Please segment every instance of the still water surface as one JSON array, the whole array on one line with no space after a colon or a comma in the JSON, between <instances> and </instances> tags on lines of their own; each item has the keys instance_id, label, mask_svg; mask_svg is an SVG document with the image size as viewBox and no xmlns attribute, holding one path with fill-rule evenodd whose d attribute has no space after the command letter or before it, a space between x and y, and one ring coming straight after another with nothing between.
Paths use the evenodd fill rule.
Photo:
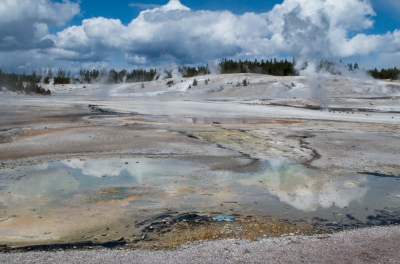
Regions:
<instances>
[{"instance_id":1,"label":"still water surface","mask_svg":"<svg viewBox=\"0 0 400 264\"><path fill-rule=\"evenodd\" d=\"M248 215L269 216L281 219L315 221L334 227L387 224L400 222L400 179L359 174L331 174L307 168L286 160L274 160L262 161L259 172L243 173L225 170L212 170L212 164L205 164L171 158L165 159L155 158L133 158L115 159L75 159L52 162L34 166L20 167L0 174L1 183L0 190L1 197L0 210L30 210L47 211L74 206L85 203L104 203L120 201L127 212L146 212L150 215L166 208L183 212L194 211L207 214L218 212L226 214L233 213Z\"/></svg>"}]
</instances>

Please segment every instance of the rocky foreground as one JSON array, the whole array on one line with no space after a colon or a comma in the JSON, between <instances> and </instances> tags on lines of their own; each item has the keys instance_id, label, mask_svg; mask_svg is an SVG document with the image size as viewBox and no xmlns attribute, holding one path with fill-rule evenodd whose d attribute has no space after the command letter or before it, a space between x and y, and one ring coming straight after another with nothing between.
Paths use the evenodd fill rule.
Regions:
<instances>
[{"instance_id":1,"label":"rocky foreground","mask_svg":"<svg viewBox=\"0 0 400 264\"><path fill-rule=\"evenodd\" d=\"M311 237L293 236L288 236L272 239L264 239L254 242L250 242L242 240L233 240L209 241L193 244L188 244L177 250L171 251L139 250L131 250L122 248L110 250L106 249L97 250L88 248L84 250L55 251L37 252L11 253L0 254L0 262L5 263L124 263L400 263L400 257L398 253L400 240L400 226L382 227L341 232L331 235L320 235Z\"/></svg>"}]
</instances>

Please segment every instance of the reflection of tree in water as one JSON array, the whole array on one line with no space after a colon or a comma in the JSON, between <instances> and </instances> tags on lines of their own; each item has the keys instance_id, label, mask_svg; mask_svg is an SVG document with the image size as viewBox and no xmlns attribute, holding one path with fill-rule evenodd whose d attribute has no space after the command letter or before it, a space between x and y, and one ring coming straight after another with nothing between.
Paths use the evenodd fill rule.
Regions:
<instances>
[{"instance_id":1,"label":"reflection of tree in water","mask_svg":"<svg viewBox=\"0 0 400 264\"><path fill-rule=\"evenodd\" d=\"M376 214L377 215L371 215L367 217L368 221L367 222L368 225L385 225L400 224L400 208L390 208L392 209L379 210L375 210Z\"/></svg>"},{"instance_id":2,"label":"reflection of tree in water","mask_svg":"<svg viewBox=\"0 0 400 264\"><path fill-rule=\"evenodd\" d=\"M337 229L350 228L370 226L378 226L387 225L400 224L400 207L398 208L394 208L382 210L375 210L375 215L369 215L366 219L362 220L357 219L355 216L349 213L340 219L336 219L338 222L330 222L326 219L315 217L313 218L313 222L325 225L332 229Z\"/></svg>"}]
</instances>

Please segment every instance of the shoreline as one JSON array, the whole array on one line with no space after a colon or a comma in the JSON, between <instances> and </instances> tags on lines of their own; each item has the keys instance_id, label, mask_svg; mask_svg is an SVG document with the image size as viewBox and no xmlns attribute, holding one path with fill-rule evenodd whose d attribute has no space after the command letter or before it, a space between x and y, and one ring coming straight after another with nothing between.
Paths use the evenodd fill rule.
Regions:
<instances>
[{"instance_id":1,"label":"shoreline","mask_svg":"<svg viewBox=\"0 0 400 264\"><path fill-rule=\"evenodd\" d=\"M242 263L364 263L398 263L400 259L398 252L398 246L400 242L400 226L395 226L367 228L343 231L329 235L303 236L288 236L277 238L266 238L252 242L234 239L196 242L186 244L176 250L157 250L127 249L120 247L113 249L105 249L89 248L85 250L66 250L38 251L19 253L14 252L0 254L0 262L7 263L79 263L83 262L88 263L126 263L130 262L139 263L213 263L217 262Z\"/></svg>"}]
</instances>

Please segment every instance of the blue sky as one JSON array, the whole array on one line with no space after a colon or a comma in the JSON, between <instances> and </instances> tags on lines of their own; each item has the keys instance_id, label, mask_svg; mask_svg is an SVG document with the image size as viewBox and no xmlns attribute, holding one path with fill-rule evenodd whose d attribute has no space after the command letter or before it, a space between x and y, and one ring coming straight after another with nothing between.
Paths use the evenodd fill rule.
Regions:
<instances>
[{"instance_id":1,"label":"blue sky","mask_svg":"<svg viewBox=\"0 0 400 264\"><path fill-rule=\"evenodd\" d=\"M111 1L107 0L3 0L0 4L0 68L16 71L41 67L59 67L77 69L81 67L96 68L146 68L171 63L195 65L208 63L212 64L225 57L235 59L287 58L295 57L301 60L321 59L355 61L366 68L400 66L400 0L283 0L279 1L255 0L240 1L236 0L204 1L172 0L136 1L130 0Z\"/></svg>"},{"instance_id":2,"label":"blue sky","mask_svg":"<svg viewBox=\"0 0 400 264\"><path fill-rule=\"evenodd\" d=\"M82 14L73 19L70 24L80 25L82 19L100 16L108 18L118 18L125 24L129 23L133 19L137 17L142 8L136 7L130 7L130 4L157 5L163 5L167 3L167 0L142 1L124 0L113 1L107 0L82 0L81 3ZM213 0L182 0L181 3L195 10L228 10L235 14L242 14L246 12L255 12L257 13L270 11L276 4L281 4L283 1L273 0L221 0L217 1ZM396 0L389 1L385 0L372 0L371 3L377 15L374 19L375 23L374 27L367 32L377 34L393 30L400 27L400 1Z\"/></svg>"},{"instance_id":3,"label":"blue sky","mask_svg":"<svg viewBox=\"0 0 400 264\"><path fill-rule=\"evenodd\" d=\"M83 0L81 4L83 18L87 18L99 16L103 16L109 18L119 18L124 23L128 23L137 16L142 9L137 7L129 7L130 4L157 5L164 5L169 1L165 0L143 1L121 0L116 1L104 0ZM190 8L196 10L229 10L236 14L242 14L245 12L266 12L272 9L275 4L280 3L280 1L246 0L247 1L233 0L225 0L215 1L211 0L195 1L182 0L181 3ZM81 21L82 17L74 19L74 23L79 24Z\"/></svg>"}]
</instances>

